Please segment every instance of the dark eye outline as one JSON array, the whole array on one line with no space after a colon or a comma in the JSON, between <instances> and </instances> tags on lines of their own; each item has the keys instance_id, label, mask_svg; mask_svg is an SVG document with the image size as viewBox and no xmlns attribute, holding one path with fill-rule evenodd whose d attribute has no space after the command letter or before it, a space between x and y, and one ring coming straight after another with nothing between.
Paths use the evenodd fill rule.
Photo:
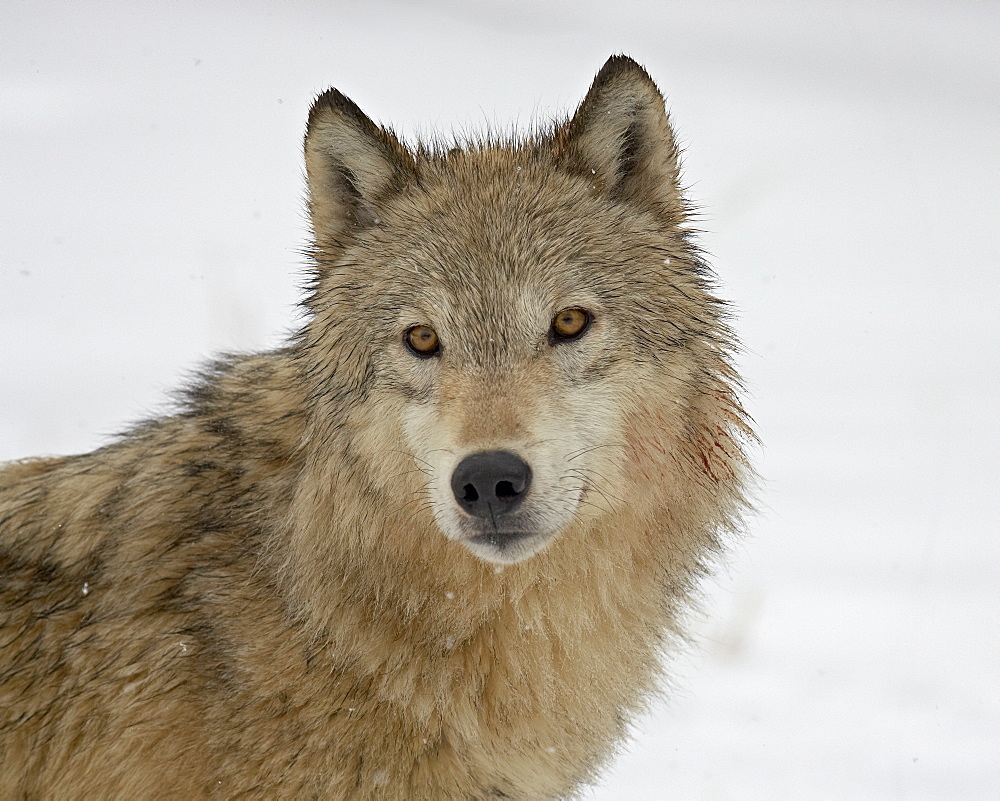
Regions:
<instances>
[{"instance_id":1,"label":"dark eye outline","mask_svg":"<svg viewBox=\"0 0 1000 801\"><path fill-rule=\"evenodd\" d=\"M417 324L407 328L403 335L403 343L407 350L414 356L421 359L428 359L440 354L441 347L439 338L436 332L432 327L425 324ZM412 333L419 328L427 328L434 334L435 340L435 345L432 351L420 351L413 345L410 338Z\"/></svg>"},{"instance_id":2,"label":"dark eye outline","mask_svg":"<svg viewBox=\"0 0 1000 801\"><path fill-rule=\"evenodd\" d=\"M593 315L589 310L578 307L570 307L561 310L554 315L548 334L549 344L553 345L571 342L578 340L589 330L592 325L594 319ZM566 335L559 333L556 327L556 322L561 315L571 311L579 312L584 315L585 319L584 323L580 330L574 334Z\"/></svg>"}]
</instances>

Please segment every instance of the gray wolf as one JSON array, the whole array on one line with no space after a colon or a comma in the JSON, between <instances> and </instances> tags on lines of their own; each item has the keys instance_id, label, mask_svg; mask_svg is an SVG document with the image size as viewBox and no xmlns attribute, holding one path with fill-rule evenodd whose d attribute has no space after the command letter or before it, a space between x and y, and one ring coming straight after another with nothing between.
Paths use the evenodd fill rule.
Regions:
<instances>
[{"instance_id":1,"label":"gray wolf","mask_svg":"<svg viewBox=\"0 0 1000 801\"><path fill-rule=\"evenodd\" d=\"M531 134L408 146L334 89L319 96L309 115L305 154L314 244L305 324L281 350L220 360L205 371L173 414L145 422L92 454L12 462L0 471L0 794L1 798L534 799L571 796L596 777L661 679L661 652L674 644L696 585L744 514L749 424L741 408L727 313L690 231L691 211L680 190L678 150L659 90L638 63L619 55L606 62L573 117Z\"/></svg>"}]
</instances>

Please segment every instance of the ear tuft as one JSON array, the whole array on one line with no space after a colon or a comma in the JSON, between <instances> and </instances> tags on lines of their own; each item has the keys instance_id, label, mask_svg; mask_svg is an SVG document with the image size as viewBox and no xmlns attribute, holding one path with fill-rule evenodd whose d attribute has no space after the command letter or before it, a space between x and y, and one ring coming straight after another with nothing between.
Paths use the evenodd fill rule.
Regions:
<instances>
[{"instance_id":1,"label":"ear tuft","mask_svg":"<svg viewBox=\"0 0 1000 801\"><path fill-rule=\"evenodd\" d=\"M642 77L647 83L655 85L645 69L630 57L624 54L618 54L610 56L595 77L594 85L600 85L622 74L631 74L635 77Z\"/></svg>"},{"instance_id":2,"label":"ear tuft","mask_svg":"<svg viewBox=\"0 0 1000 801\"><path fill-rule=\"evenodd\" d=\"M556 154L572 170L592 180L597 188L616 199L640 205L666 219L678 222L682 213L679 185L679 165L678 152L661 93L646 71L632 59L622 54L610 57L597 75L587 94L571 120L556 135Z\"/></svg>"},{"instance_id":3,"label":"ear tuft","mask_svg":"<svg viewBox=\"0 0 1000 801\"><path fill-rule=\"evenodd\" d=\"M317 240L328 244L342 243L345 235L372 224L377 217L377 207L392 193L400 190L415 175L414 158L391 131L379 127L352 101L336 89L330 89L319 96L310 110L305 141L305 157L309 190L309 207Z\"/></svg>"}]
</instances>

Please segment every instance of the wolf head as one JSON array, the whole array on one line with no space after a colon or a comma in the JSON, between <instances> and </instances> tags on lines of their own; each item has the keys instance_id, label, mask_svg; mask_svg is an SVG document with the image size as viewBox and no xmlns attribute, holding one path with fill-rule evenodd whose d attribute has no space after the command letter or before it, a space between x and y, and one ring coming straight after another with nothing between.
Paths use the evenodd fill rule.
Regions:
<instances>
[{"instance_id":1,"label":"wolf head","mask_svg":"<svg viewBox=\"0 0 1000 801\"><path fill-rule=\"evenodd\" d=\"M316 267L301 357L313 400L315 442L340 443L360 485L384 506L432 519L441 533L484 560L503 564L523 561L563 536L586 537L587 529L621 511L662 508L677 487L710 482L712 445L691 445L705 436L697 419L702 397L725 392L727 331L708 285L707 272L686 231L686 208L678 184L678 151L661 95L647 73L631 59L619 55L606 62L572 119L524 140L487 139L448 146L405 146L392 132L373 123L352 101L333 89L318 97L311 111L305 145Z\"/></svg>"}]
</instances>

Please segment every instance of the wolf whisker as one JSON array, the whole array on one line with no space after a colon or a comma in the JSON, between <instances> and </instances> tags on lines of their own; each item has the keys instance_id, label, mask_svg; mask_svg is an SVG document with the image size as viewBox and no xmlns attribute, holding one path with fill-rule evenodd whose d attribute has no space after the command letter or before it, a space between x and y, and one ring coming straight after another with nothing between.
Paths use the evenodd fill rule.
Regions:
<instances>
[{"instance_id":1,"label":"wolf whisker","mask_svg":"<svg viewBox=\"0 0 1000 801\"><path fill-rule=\"evenodd\" d=\"M623 442L610 442L591 446L572 452L566 456L567 461L572 461L586 454L599 449L612 447L617 448L625 448L626 444Z\"/></svg>"}]
</instances>

